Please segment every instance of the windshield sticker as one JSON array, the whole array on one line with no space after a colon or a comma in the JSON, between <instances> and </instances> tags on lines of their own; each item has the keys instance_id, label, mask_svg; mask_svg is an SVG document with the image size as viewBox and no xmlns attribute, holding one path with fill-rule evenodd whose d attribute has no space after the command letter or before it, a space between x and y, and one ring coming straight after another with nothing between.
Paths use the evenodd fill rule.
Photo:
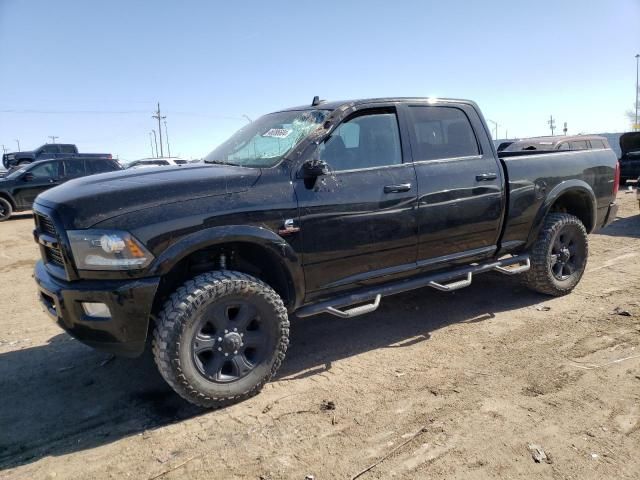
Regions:
<instances>
[{"instance_id":1,"label":"windshield sticker","mask_svg":"<svg viewBox=\"0 0 640 480\"><path fill-rule=\"evenodd\" d=\"M279 128L271 128L266 132L262 135L263 137L284 138L288 137L291 134L292 130L285 129Z\"/></svg>"}]
</instances>

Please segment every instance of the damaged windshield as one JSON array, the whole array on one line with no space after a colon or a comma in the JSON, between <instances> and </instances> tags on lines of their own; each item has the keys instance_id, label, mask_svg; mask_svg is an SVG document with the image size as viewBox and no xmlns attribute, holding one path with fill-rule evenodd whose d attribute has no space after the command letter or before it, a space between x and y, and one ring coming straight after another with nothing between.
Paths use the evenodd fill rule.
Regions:
<instances>
[{"instance_id":1,"label":"damaged windshield","mask_svg":"<svg viewBox=\"0 0 640 480\"><path fill-rule=\"evenodd\" d=\"M307 111L288 111L268 114L245 126L205 157L204 161L208 163L220 163L238 165L248 167L270 167L275 165L299 143L307 135L321 126L329 112L324 110L309 110Z\"/></svg>"}]
</instances>

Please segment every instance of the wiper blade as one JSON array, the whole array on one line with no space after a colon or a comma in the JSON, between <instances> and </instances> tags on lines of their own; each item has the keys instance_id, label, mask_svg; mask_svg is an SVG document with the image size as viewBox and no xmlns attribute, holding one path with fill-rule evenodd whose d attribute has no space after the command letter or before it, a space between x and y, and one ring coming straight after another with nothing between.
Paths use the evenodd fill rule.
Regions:
<instances>
[{"instance_id":1,"label":"wiper blade","mask_svg":"<svg viewBox=\"0 0 640 480\"><path fill-rule=\"evenodd\" d=\"M240 166L239 164L228 162L220 160L206 160L205 158L204 163L213 164L225 165L236 166Z\"/></svg>"}]
</instances>

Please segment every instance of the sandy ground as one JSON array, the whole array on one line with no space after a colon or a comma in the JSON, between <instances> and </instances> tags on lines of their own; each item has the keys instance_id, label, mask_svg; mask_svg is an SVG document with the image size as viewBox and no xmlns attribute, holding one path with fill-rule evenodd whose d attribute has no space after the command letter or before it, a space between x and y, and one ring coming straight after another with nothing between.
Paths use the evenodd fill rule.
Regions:
<instances>
[{"instance_id":1,"label":"sandy ground","mask_svg":"<svg viewBox=\"0 0 640 480\"><path fill-rule=\"evenodd\" d=\"M635 195L619 193L619 219L607 229L591 236L588 271L575 292L563 298L550 298L529 292L511 278L493 274L479 275L472 286L451 295L426 289L385 299L376 313L350 320L324 316L292 320L292 344L280 374L255 398L219 411L202 411L180 400L162 381L149 354L138 360L112 359L69 338L42 313L37 303L31 267L39 254L31 238L32 218L24 214L0 225L0 477L15 479L61 478L212 479L241 478L257 479L352 478L371 465L375 466L357 478L640 478L640 268L640 217ZM536 464L527 445L539 445L549 458Z\"/></svg>"}]
</instances>

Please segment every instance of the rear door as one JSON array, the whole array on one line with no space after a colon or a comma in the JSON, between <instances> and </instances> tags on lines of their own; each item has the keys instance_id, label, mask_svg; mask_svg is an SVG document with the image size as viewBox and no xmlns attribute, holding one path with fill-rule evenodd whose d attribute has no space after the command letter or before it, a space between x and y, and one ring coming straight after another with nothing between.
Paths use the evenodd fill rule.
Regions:
<instances>
[{"instance_id":1,"label":"rear door","mask_svg":"<svg viewBox=\"0 0 640 480\"><path fill-rule=\"evenodd\" d=\"M417 220L419 229L418 244L418 265L422 267L436 266L458 260L466 262L491 256L495 252L500 231L504 204L504 180L501 169L479 115L471 105L446 103L438 104L422 104L403 105L402 114L406 121L411 141L411 149L418 182Z\"/></svg>"},{"instance_id":2,"label":"rear door","mask_svg":"<svg viewBox=\"0 0 640 480\"><path fill-rule=\"evenodd\" d=\"M16 187L15 192L16 203L22 208L29 208L40 193L59 184L61 179L62 171L62 162L56 161L42 162L35 165L28 169L21 177L19 186Z\"/></svg>"},{"instance_id":3,"label":"rear door","mask_svg":"<svg viewBox=\"0 0 640 480\"><path fill-rule=\"evenodd\" d=\"M303 245L303 260L307 292L313 292L337 289L386 275L415 268L417 231L414 206L417 196L415 171L413 166L402 143L395 105L359 110L343 121L326 141L319 145L317 155L328 163L332 173L317 178L313 185L306 184L303 179L295 178L294 183L300 214L299 226Z\"/></svg>"}]
</instances>

